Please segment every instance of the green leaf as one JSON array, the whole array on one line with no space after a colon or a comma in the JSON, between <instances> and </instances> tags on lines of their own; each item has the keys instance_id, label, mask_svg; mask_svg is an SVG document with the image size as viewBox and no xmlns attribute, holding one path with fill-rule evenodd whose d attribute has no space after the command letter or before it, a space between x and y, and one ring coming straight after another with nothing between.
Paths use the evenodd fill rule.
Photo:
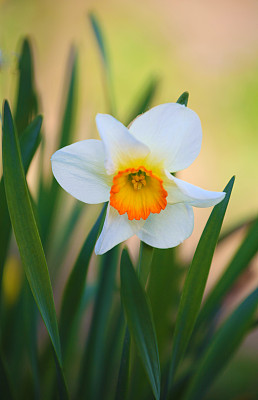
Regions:
<instances>
[{"instance_id":1,"label":"green leaf","mask_svg":"<svg viewBox=\"0 0 258 400\"><path fill-rule=\"evenodd\" d=\"M0 299L1 297L2 278L3 274L4 266L8 251L9 244L11 235L11 224L5 193L4 182L3 177L0 182L0 238Z\"/></svg>"},{"instance_id":2,"label":"green leaf","mask_svg":"<svg viewBox=\"0 0 258 400\"><path fill-rule=\"evenodd\" d=\"M114 116L116 108L115 103L113 85L111 75L111 71L110 64L108 58L107 50L105 42L103 33L99 22L97 18L93 13L89 13L89 18L92 29L97 43L101 59L103 66L105 82L106 95L107 103L109 109L109 113Z\"/></svg>"},{"instance_id":3,"label":"green leaf","mask_svg":"<svg viewBox=\"0 0 258 400\"><path fill-rule=\"evenodd\" d=\"M20 145L22 161L25 173L26 174L27 174L29 166L36 151L40 143L41 139L40 130L41 132L42 120L43 120L42 116L37 116L26 128L22 133L20 137Z\"/></svg>"},{"instance_id":4,"label":"green leaf","mask_svg":"<svg viewBox=\"0 0 258 400\"><path fill-rule=\"evenodd\" d=\"M168 356L168 350L167 345L171 340L171 333L174 329L175 321L175 316L178 310L179 303L181 292L181 284L185 271L185 269L178 265L176 261L176 248L171 248L169 249L155 249L148 282L147 291L151 303L158 341L158 344L161 366L163 362L167 364Z\"/></svg>"},{"instance_id":5,"label":"green leaf","mask_svg":"<svg viewBox=\"0 0 258 400\"><path fill-rule=\"evenodd\" d=\"M133 267L127 251L123 250L121 261L121 267L120 271L121 281L121 297L125 311L126 318L130 333L130 334L136 345L152 389L155 399L160 399L160 368L157 341L150 303Z\"/></svg>"},{"instance_id":6,"label":"green leaf","mask_svg":"<svg viewBox=\"0 0 258 400\"><path fill-rule=\"evenodd\" d=\"M18 88L16 108L15 115L15 121L17 129L18 134L24 131L24 130L30 123L32 118L37 112L38 105L37 104L37 98L35 89L34 76L34 69L32 53L31 45L29 39L25 38L22 45L21 55L19 61L19 83Z\"/></svg>"},{"instance_id":7,"label":"green leaf","mask_svg":"<svg viewBox=\"0 0 258 400\"><path fill-rule=\"evenodd\" d=\"M2 349L1 351L0 349L0 390L1 396L3 399L7 399L12 400L15 398L11 384L9 375L7 369L6 364L3 359Z\"/></svg>"},{"instance_id":8,"label":"green leaf","mask_svg":"<svg viewBox=\"0 0 258 400\"><path fill-rule=\"evenodd\" d=\"M140 251L138 263L138 267L137 269L139 278L143 286L144 287L145 287L147 282L150 271L151 266L154 252L154 248L150 246L143 242L141 242L140 247Z\"/></svg>"},{"instance_id":9,"label":"green leaf","mask_svg":"<svg viewBox=\"0 0 258 400\"><path fill-rule=\"evenodd\" d=\"M115 282L115 278L117 267L117 262L119 247L117 246L101 256L102 261L98 288L94 306L93 315L86 347L82 359L77 394L76 398L81 399L85 398L95 400L99 389L99 383L101 375L104 356L104 338L107 327L107 323L109 319Z\"/></svg>"},{"instance_id":10,"label":"green leaf","mask_svg":"<svg viewBox=\"0 0 258 400\"><path fill-rule=\"evenodd\" d=\"M100 26L99 22L97 18L93 13L89 13L89 18L91 25L93 31L96 39L102 60L106 68L109 68L109 66L106 48L104 41L103 33Z\"/></svg>"},{"instance_id":11,"label":"green leaf","mask_svg":"<svg viewBox=\"0 0 258 400\"><path fill-rule=\"evenodd\" d=\"M215 286L210 292L200 312L197 322L197 326L201 325L205 321L210 321L214 314L218 309L224 297L240 275L248 266L250 262L257 252L258 246L258 218L254 223L253 223L248 231L246 236L233 258L230 262L228 266Z\"/></svg>"},{"instance_id":12,"label":"green leaf","mask_svg":"<svg viewBox=\"0 0 258 400\"><path fill-rule=\"evenodd\" d=\"M60 333L62 348L65 355L67 347L72 332L78 309L79 309L83 296L86 282L86 278L90 260L99 233L104 221L106 210L106 203L97 220L86 239L76 262L70 275L65 288L63 296L60 317Z\"/></svg>"},{"instance_id":13,"label":"green leaf","mask_svg":"<svg viewBox=\"0 0 258 400\"><path fill-rule=\"evenodd\" d=\"M105 339L105 344L104 355L102 364L101 369L101 376L99 380L99 390L95 398L102 399L110 399L114 400L115 396L116 388L116 379L119 373L119 360L121 356L123 345L123 339L125 328L125 322L124 315L121 304L120 299L115 296L112 307L110 311L110 316L106 332Z\"/></svg>"},{"instance_id":14,"label":"green leaf","mask_svg":"<svg viewBox=\"0 0 258 400\"><path fill-rule=\"evenodd\" d=\"M69 57L68 63L67 80L69 83L68 91L66 96L66 100L60 133L60 140L58 148L66 147L70 143L73 132L74 125L75 119L75 113L77 101L78 73L78 56L76 50L72 47Z\"/></svg>"},{"instance_id":15,"label":"green leaf","mask_svg":"<svg viewBox=\"0 0 258 400\"><path fill-rule=\"evenodd\" d=\"M20 136L20 143L23 166L26 174L28 170L31 161L39 145L41 138L40 133L42 122L42 117L38 115L31 123ZM4 265L6 259L11 233L11 224L5 193L4 182L3 177L0 182L0 222L1 220L0 229L0 287L1 289L1 284Z\"/></svg>"},{"instance_id":16,"label":"green leaf","mask_svg":"<svg viewBox=\"0 0 258 400\"><path fill-rule=\"evenodd\" d=\"M45 257L34 216L24 173L19 145L12 118L11 112L7 100L4 103L3 140L2 146L3 152L3 172L6 196L10 217L25 272L33 295L52 342L62 379L64 393L64 397L67 397L67 393L62 368L61 349L55 309L52 290L50 281Z\"/></svg>"},{"instance_id":17,"label":"green leaf","mask_svg":"<svg viewBox=\"0 0 258 400\"><path fill-rule=\"evenodd\" d=\"M145 381L145 376L146 374L141 363L139 361L138 354L135 353L135 348L131 344L131 340L128 328L126 325L126 330L124 338L122 357L121 358L119 375L117 385L117 391L116 393L117 399L125 399L127 395L127 392L129 384L129 367L131 362L132 364L130 380L131 385L130 390L135 390L131 387L136 384L131 382L135 380L135 376L137 376L137 380ZM148 245L141 241L140 247L138 263L137 267L137 271L139 279L143 287L146 287L148 279L153 257L154 252L154 248ZM142 393L138 389L137 391L138 397L142 397ZM136 383L137 389L140 387Z\"/></svg>"},{"instance_id":18,"label":"green leaf","mask_svg":"<svg viewBox=\"0 0 258 400\"><path fill-rule=\"evenodd\" d=\"M189 270L185 281L181 298L177 317L173 342L172 354L168 377L165 390L165 397L170 390L175 373L179 363L184 355L186 348L188 344L197 318L201 303L213 256L229 200L234 182L234 176L229 182L225 188L226 195L223 201L214 207L205 227L198 244Z\"/></svg>"},{"instance_id":19,"label":"green leaf","mask_svg":"<svg viewBox=\"0 0 258 400\"><path fill-rule=\"evenodd\" d=\"M127 396L129 383L129 379L130 355L130 349L131 345L130 334L128 328L129 327L126 327L126 331L125 333L123 347L118 378L116 391L115 400L126 400Z\"/></svg>"},{"instance_id":20,"label":"green leaf","mask_svg":"<svg viewBox=\"0 0 258 400\"><path fill-rule=\"evenodd\" d=\"M184 400L201 400L213 382L216 377L226 365L247 334L254 320L254 314L257 310L258 302L258 289L255 289L237 308L230 316L214 336L206 352L195 366L193 377L185 396L184 395Z\"/></svg>"},{"instance_id":21,"label":"green leaf","mask_svg":"<svg viewBox=\"0 0 258 400\"><path fill-rule=\"evenodd\" d=\"M157 78L153 78L148 80L148 83L146 87L143 91L143 94L140 95L136 102L136 105L130 115L126 120L126 125L128 125L139 115L145 112L149 107L152 102L155 95L157 91L158 84L159 82Z\"/></svg>"},{"instance_id":22,"label":"green leaf","mask_svg":"<svg viewBox=\"0 0 258 400\"><path fill-rule=\"evenodd\" d=\"M24 333L26 344L26 352L28 355L32 372L33 393L35 398L40 398L40 389L39 368L38 361L37 338L37 324L39 315L36 306L35 302L28 284L28 280L24 280L24 292L23 317Z\"/></svg>"},{"instance_id":23,"label":"green leaf","mask_svg":"<svg viewBox=\"0 0 258 400\"><path fill-rule=\"evenodd\" d=\"M71 211L63 222L59 227L57 235L57 243L54 249L54 259L53 263L57 264L55 269L51 271L54 279L58 274L63 261L66 257L67 253L69 250L69 241L72 240L74 231L77 226L77 224L81 217L83 212L86 208L86 204L79 201L76 198Z\"/></svg>"},{"instance_id":24,"label":"green leaf","mask_svg":"<svg viewBox=\"0 0 258 400\"><path fill-rule=\"evenodd\" d=\"M68 64L68 79L69 85L66 99L62 121L59 136L59 141L58 148L64 147L70 144L73 132L75 117L77 94L77 54L72 47L69 57ZM42 210L40 217L41 236L44 248L48 245L47 241L49 237L49 232L52 227L56 209L58 204L59 196L61 192L61 188L60 187L54 178L52 178L50 187L47 191L40 187L39 210Z\"/></svg>"},{"instance_id":25,"label":"green leaf","mask_svg":"<svg viewBox=\"0 0 258 400\"><path fill-rule=\"evenodd\" d=\"M188 92L185 92L178 98L177 103L185 106L189 105L188 104L189 94Z\"/></svg>"}]
</instances>

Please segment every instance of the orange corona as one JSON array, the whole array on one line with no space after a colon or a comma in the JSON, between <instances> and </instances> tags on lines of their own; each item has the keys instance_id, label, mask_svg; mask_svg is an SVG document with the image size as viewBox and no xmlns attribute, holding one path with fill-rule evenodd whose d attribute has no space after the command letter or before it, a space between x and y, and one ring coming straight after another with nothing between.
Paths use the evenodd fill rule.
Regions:
<instances>
[{"instance_id":1,"label":"orange corona","mask_svg":"<svg viewBox=\"0 0 258 400\"><path fill-rule=\"evenodd\" d=\"M120 215L127 213L129 221L134 219L138 220L142 219L146 220L151 213L160 213L160 211L165 209L167 202L166 198L168 194L163 187L163 181L158 177L141 165L139 168L129 168L118 172L118 174L114 176L110 194L110 205L114 207L118 211Z\"/></svg>"}]
</instances>

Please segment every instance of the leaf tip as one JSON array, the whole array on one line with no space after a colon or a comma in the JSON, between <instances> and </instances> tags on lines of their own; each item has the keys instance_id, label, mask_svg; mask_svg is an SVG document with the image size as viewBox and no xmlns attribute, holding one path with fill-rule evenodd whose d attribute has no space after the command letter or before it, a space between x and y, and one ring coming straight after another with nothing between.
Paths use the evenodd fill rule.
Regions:
<instances>
[{"instance_id":1,"label":"leaf tip","mask_svg":"<svg viewBox=\"0 0 258 400\"><path fill-rule=\"evenodd\" d=\"M183 92L181 96L178 98L177 103L183 105L187 107L188 102L189 98L189 92L185 91L186 92Z\"/></svg>"}]
</instances>

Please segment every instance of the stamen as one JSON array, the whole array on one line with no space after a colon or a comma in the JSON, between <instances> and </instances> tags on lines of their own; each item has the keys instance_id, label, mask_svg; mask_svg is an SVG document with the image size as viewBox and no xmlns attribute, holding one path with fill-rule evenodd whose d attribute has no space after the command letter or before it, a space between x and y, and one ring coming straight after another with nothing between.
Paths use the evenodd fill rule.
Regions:
<instances>
[{"instance_id":1,"label":"stamen","mask_svg":"<svg viewBox=\"0 0 258 400\"><path fill-rule=\"evenodd\" d=\"M120 215L127 213L129 220L147 219L150 213L158 213L162 210L164 210L167 204L167 193L162 184L162 180L157 176L143 167L133 168L120 171L118 173L113 179L113 184L110 193L110 205L118 211Z\"/></svg>"},{"instance_id":2,"label":"stamen","mask_svg":"<svg viewBox=\"0 0 258 400\"><path fill-rule=\"evenodd\" d=\"M146 173L140 169L140 170L134 173L129 174L129 180L130 178L133 185L134 189L135 190L140 190L144 185L145 187L147 183L146 180Z\"/></svg>"}]
</instances>

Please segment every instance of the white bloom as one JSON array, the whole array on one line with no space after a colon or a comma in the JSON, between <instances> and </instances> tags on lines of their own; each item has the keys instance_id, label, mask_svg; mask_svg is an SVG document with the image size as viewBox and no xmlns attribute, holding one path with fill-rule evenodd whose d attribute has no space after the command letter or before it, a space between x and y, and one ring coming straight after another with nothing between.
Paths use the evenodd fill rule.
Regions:
<instances>
[{"instance_id":1,"label":"white bloom","mask_svg":"<svg viewBox=\"0 0 258 400\"><path fill-rule=\"evenodd\" d=\"M217 205L224 197L226 193L208 191L192 185L174 177L170 172L176 172L189 166L200 152L202 136L201 123L196 113L182 105L175 103L170 103L157 106L136 118L128 128L111 116L104 114L98 114L96 118L97 127L102 140L86 140L78 142L57 151L52 157L52 167L55 178L64 189L78 199L86 203L95 204L109 201L105 222L95 248L96 254L103 254L119 243L136 234L142 241L154 247L161 248L167 248L176 246L191 235L194 223L192 206L199 207L207 207Z\"/></svg>"}]
</instances>

